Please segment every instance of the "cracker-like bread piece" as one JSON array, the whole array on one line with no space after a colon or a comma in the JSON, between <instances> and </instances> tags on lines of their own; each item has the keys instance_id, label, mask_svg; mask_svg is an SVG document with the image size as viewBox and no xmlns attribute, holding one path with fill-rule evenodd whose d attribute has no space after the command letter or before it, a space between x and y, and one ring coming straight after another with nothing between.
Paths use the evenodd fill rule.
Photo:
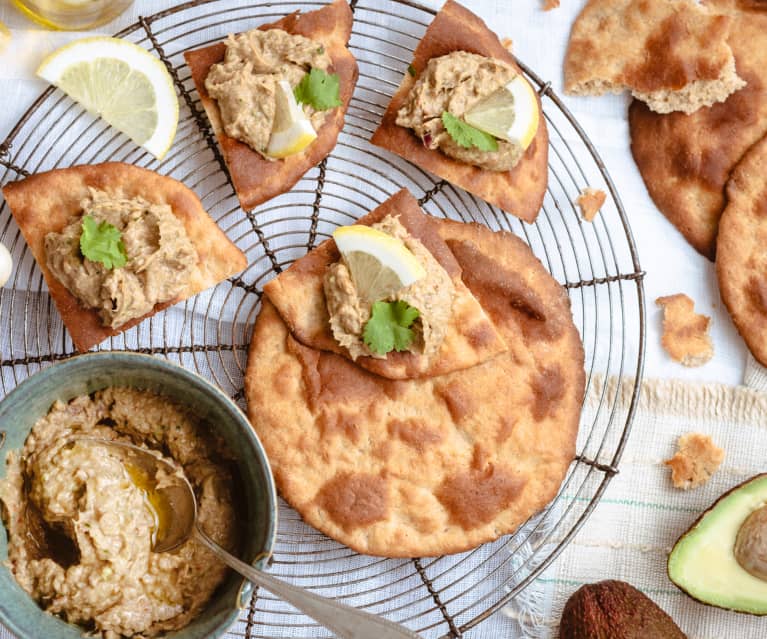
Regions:
<instances>
[{"instance_id":1,"label":"cracker-like bread piece","mask_svg":"<svg viewBox=\"0 0 767 639\"><path fill-rule=\"evenodd\" d=\"M39 173L2 187L3 195L44 277L51 295L78 351L85 352L108 337L116 335L134 326L159 311L215 285L222 280L244 269L247 265L246 257L225 235L205 210L196 194L179 181L130 164L111 162L97 165L85 165ZM83 306L47 268L45 253L45 238L48 233L61 231L73 217L82 213L80 202L89 195L89 187L104 191L115 197L128 199L140 196L152 203L167 204L183 224L198 254L198 262L187 289L176 299L156 305L152 312L114 329L103 325L96 310Z\"/></svg>"},{"instance_id":2,"label":"cracker-like bread piece","mask_svg":"<svg viewBox=\"0 0 767 639\"><path fill-rule=\"evenodd\" d=\"M566 293L521 240L508 233L494 233L480 225L438 220L440 232L462 270L463 279L509 344L509 351L470 368L437 377L404 381L388 380L368 372L336 354L309 348L295 340L273 305L265 298L252 337L245 382L249 418L265 447L281 494L311 525L361 553L396 557L423 556L459 552L513 531L554 497L573 458L584 386L584 354Z\"/></svg>"},{"instance_id":3,"label":"cracker-like bread piece","mask_svg":"<svg viewBox=\"0 0 767 639\"><path fill-rule=\"evenodd\" d=\"M263 30L278 28L295 35L300 35L322 42L333 63L332 71L339 75L339 93L342 104L327 115L315 141L303 152L281 160L271 161L264 158L246 144L226 135L216 101L210 97L205 87L205 80L212 65L223 60L226 49L224 42L183 53L205 110L217 139L242 209L249 211L261 203L290 189L307 171L325 158L335 146L358 76L358 67L355 59L346 46L351 33L352 21L351 9L345 0L335 0L330 4L318 10L305 13L295 12L278 21L258 27Z\"/></svg>"},{"instance_id":4,"label":"cracker-like bread piece","mask_svg":"<svg viewBox=\"0 0 767 639\"><path fill-rule=\"evenodd\" d=\"M404 103L417 77L426 67L429 60L455 51L465 51L502 60L521 72L512 55L480 18L453 0L448 0L429 26L414 53L412 68L416 75L406 72L383 117L382 122L371 138L371 142L400 156L527 222L534 222L540 210L547 186L548 174L548 135L545 119L541 112L537 134L517 165L511 171L499 172L484 170L449 157L438 150L427 149L413 131L396 124L397 113Z\"/></svg>"},{"instance_id":5,"label":"cracker-like bread piece","mask_svg":"<svg viewBox=\"0 0 767 639\"><path fill-rule=\"evenodd\" d=\"M739 76L748 82L746 87L732 94L725 102L702 108L690 115L675 113L664 115L654 113L638 100L632 103L629 113L632 152L649 193L656 205L697 251L713 261L715 255L717 231L720 217L725 205L724 188L731 171L746 151L767 132L767 3L747 0L707 0L707 7L730 16L733 21L728 41L734 53Z\"/></svg>"},{"instance_id":6,"label":"cracker-like bread piece","mask_svg":"<svg viewBox=\"0 0 767 639\"><path fill-rule=\"evenodd\" d=\"M711 12L690 0L589 0L573 25L564 65L565 91L578 95L600 95L607 92L620 92L626 89L657 113L681 111L688 113L723 100L746 84L737 74L732 51L727 41L731 23L731 17Z\"/></svg>"},{"instance_id":7,"label":"cracker-like bread piece","mask_svg":"<svg viewBox=\"0 0 767 639\"><path fill-rule=\"evenodd\" d=\"M730 314L736 327L753 355L761 364L767 366L767 254L764 249L767 244L767 137L756 144L741 160L734 170L727 184L727 204L721 219L717 244L716 270L722 299Z\"/></svg>"},{"instance_id":8,"label":"cracker-like bread piece","mask_svg":"<svg viewBox=\"0 0 767 639\"><path fill-rule=\"evenodd\" d=\"M421 377L431 377L476 365L507 350L505 342L477 301L461 280L461 269L438 232L438 221L422 212L416 199L404 188L356 223L368 226L378 222L388 215L396 216L410 234L422 242L451 277L455 286L451 317L446 336L439 350L431 357L409 352L391 352L383 359L364 356L357 358L356 363L367 370L391 379L407 379ZM275 306L295 339L309 347L338 353L350 359L349 351L338 344L331 333L323 286L323 279L327 267L340 258L335 242L330 238L298 260L288 269L265 285L264 292Z\"/></svg>"},{"instance_id":9,"label":"cracker-like bread piece","mask_svg":"<svg viewBox=\"0 0 767 639\"><path fill-rule=\"evenodd\" d=\"M717 470L724 458L724 451L715 444L710 436L697 433L688 433L679 437L677 451L671 459L665 461L664 464L670 467L672 472L671 477L674 487L679 489L686 490L705 484Z\"/></svg>"},{"instance_id":10,"label":"cracker-like bread piece","mask_svg":"<svg viewBox=\"0 0 767 639\"><path fill-rule=\"evenodd\" d=\"M599 189L588 187L581 190L578 197L576 199L576 203L580 209L583 218L587 221L592 222L601 208L604 204L607 196L605 192Z\"/></svg>"},{"instance_id":11,"label":"cracker-like bread piece","mask_svg":"<svg viewBox=\"0 0 767 639\"><path fill-rule=\"evenodd\" d=\"M708 333L710 327L711 317L694 313L694 301L685 294L680 293L672 295L656 298L656 304L663 308L663 324L662 345L671 358L685 366L692 367L700 366L708 362L712 358L714 353L712 341Z\"/></svg>"}]
</instances>

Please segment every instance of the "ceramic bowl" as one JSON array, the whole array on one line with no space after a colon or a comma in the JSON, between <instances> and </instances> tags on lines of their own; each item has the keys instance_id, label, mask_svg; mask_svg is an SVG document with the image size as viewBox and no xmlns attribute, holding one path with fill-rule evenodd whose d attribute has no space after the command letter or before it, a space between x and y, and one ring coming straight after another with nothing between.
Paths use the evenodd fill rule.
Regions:
<instances>
[{"instance_id":1,"label":"ceramic bowl","mask_svg":"<svg viewBox=\"0 0 767 639\"><path fill-rule=\"evenodd\" d=\"M223 392L201 377L163 359L129 352L101 352L81 355L57 363L26 379L0 402L0 479L6 472L5 458L9 451L20 449L35 422L48 412L55 400L63 401L110 386L125 386L151 390L177 400L218 431L236 458L242 485L244 510L239 519L245 531L241 557L264 569L272 548L277 526L277 501L272 476L265 453L245 415ZM8 550L6 529L0 525L0 621L21 639L75 639L84 636L79 628L43 611L17 583L5 565ZM179 639L197 639L219 637L233 624L250 595L251 585L232 573L227 581L219 588L205 610L186 627L165 636Z\"/></svg>"}]
</instances>

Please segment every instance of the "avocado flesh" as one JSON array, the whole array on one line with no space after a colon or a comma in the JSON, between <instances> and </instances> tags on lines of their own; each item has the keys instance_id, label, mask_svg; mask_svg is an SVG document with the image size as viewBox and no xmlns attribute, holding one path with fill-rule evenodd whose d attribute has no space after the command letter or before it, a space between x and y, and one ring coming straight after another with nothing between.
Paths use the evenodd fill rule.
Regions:
<instances>
[{"instance_id":1,"label":"avocado flesh","mask_svg":"<svg viewBox=\"0 0 767 639\"><path fill-rule=\"evenodd\" d=\"M767 475L760 475L739 486L723 496L678 540L669 557L668 572L670 579L690 596L704 603L727 609L759 615L767 615L767 582L752 575L740 566L734 554L734 547L739 529L749 515L767 503Z\"/></svg>"}]
</instances>

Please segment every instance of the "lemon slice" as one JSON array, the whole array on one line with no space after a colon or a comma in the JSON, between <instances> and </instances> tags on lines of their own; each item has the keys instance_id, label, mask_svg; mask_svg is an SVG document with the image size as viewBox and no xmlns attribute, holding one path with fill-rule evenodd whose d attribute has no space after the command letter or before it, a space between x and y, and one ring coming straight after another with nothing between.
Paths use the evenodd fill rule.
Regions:
<instances>
[{"instance_id":1,"label":"lemon slice","mask_svg":"<svg viewBox=\"0 0 767 639\"><path fill-rule=\"evenodd\" d=\"M539 124L539 110L537 98L532 87L523 76L518 75L510 82L482 100L464 115L465 122L495 137L519 144L524 150L528 148L536 134Z\"/></svg>"},{"instance_id":2,"label":"lemon slice","mask_svg":"<svg viewBox=\"0 0 767 639\"><path fill-rule=\"evenodd\" d=\"M333 234L334 240L350 272L358 293L361 297L369 302L374 302L388 297L401 289L410 285L426 275L425 269L401 240L379 230L364 225L353 225L338 228Z\"/></svg>"},{"instance_id":3,"label":"lemon slice","mask_svg":"<svg viewBox=\"0 0 767 639\"><path fill-rule=\"evenodd\" d=\"M4 23L0 22L0 54L4 51L11 39L11 33L8 27Z\"/></svg>"},{"instance_id":4,"label":"lemon slice","mask_svg":"<svg viewBox=\"0 0 767 639\"><path fill-rule=\"evenodd\" d=\"M297 102L290 84L283 80L276 84L276 108L274 125L267 149L266 155L273 158L283 158L301 152L315 140L317 135L311 123Z\"/></svg>"},{"instance_id":5,"label":"lemon slice","mask_svg":"<svg viewBox=\"0 0 767 639\"><path fill-rule=\"evenodd\" d=\"M108 37L92 37L75 41L55 51L45 58L37 71L38 76L57 86L89 111L101 117L159 159L165 155L174 140L179 116L178 102L172 79L163 63L144 49L124 40Z\"/></svg>"}]
</instances>

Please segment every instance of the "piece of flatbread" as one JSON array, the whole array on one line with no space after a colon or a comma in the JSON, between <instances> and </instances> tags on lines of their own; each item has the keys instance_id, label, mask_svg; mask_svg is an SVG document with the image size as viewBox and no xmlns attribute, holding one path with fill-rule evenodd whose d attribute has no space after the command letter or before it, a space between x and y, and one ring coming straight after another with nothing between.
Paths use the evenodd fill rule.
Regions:
<instances>
[{"instance_id":1,"label":"piece of flatbread","mask_svg":"<svg viewBox=\"0 0 767 639\"><path fill-rule=\"evenodd\" d=\"M548 181L548 135L545 120L541 112L537 134L519 162L512 170L504 172L484 170L449 157L438 150L427 149L413 131L396 124L397 113L404 103L417 77L426 67L429 60L455 51L464 51L498 59L510 64L521 73L512 55L480 18L453 0L448 0L432 22L415 51L412 66L415 76L406 72L383 117L382 123L371 138L371 142L400 156L527 222L534 222L540 210Z\"/></svg>"},{"instance_id":2,"label":"piece of flatbread","mask_svg":"<svg viewBox=\"0 0 767 639\"><path fill-rule=\"evenodd\" d=\"M225 235L205 210L195 193L177 180L128 164L111 162L97 165L86 165L43 172L7 185L2 190L8 205L44 277L51 295L78 351L85 352L108 337L116 335L134 326L159 311L196 294L247 267L246 257ZM153 203L170 205L174 215L181 220L198 254L198 262L187 289L175 299L155 306L152 312L114 329L103 325L96 310L84 307L47 268L45 253L45 237L48 233L61 231L73 217L81 214L80 202L89 196L89 187L104 191L113 197L130 199L139 196Z\"/></svg>"},{"instance_id":3,"label":"piece of flatbread","mask_svg":"<svg viewBox=\"0 0 767 639\"><path fill-rule=\"evenodd\" d=\"M292 34L301 35L322 43L333 62L332 72L339 75L341 105L327 115L315 141L304 152L279 160L271 161L264 158L246 144L226 135L216 101L210 97L205 88L205 80L212 65L223 60L226 48L223 42L200 49L186 52L184 56L205 110L218 141L242 209L249 211L259 204L290 189L307 171L325 158L335 146L358 76L358 67L355 59L346 46L351 33L352 15L349 5L343 0L336 0L321 9L302 14L297 11L276 22L259 26L263 30L278 28Z\"/></svg>"},{"instance_id":4,"label":"piece of flatbread","mask_svg":"<svg viewBox=\"0 0 767 639\"><path fill-rule=\"evenodd\" d=\"M705 484L717 470L724 458L724 450L715 445L710 436L697 433L688 433L679 437L677 445L678 449L672 458L664 462L672 471L672 482L675 488L686 490Z\"/></svg>"},{"instance_id":5,"label":"piece of flatbread","mask_svg":"<svg viewBox=\"0 0 767 639\"><path fill-rule=\"evenodd\" d=\"M705 364L712 358L714 353L712 341L708 333L710 327L711 317L694 313L694 301L687 295L680 293L672 295L656 298L656 304L663 308L663 324L662 345L672 359L688 367L696 367Z\"/></svg>"},{"instance_id":6,"label":"piece of flatbread","mask_svg":"<svg viewBox=\"0 0 767 639\"><path fill-rule=\"evenodd\" d=\"M404 188L356 223L363 225L373 225L388 215L396 216L410 234L421 241L451 277L456 289L447 333L439 350L431 357L409 352L391 352L383 359L365 356L358 357L356 363L367 370L391 379L406 379L439 375L476 365L507 350L505 342L474 297L461 280L461 269L438 232L438 220L423 213L415 198ZM265 285L264 291L298 341L312 348L335 352L351 359L347 349L341 347L332 335L323 287L323 279L327 267L341 258L333 240L329 239L298 260L288 269Z\"/></svg>"},{"instance_id":7,"label":"piece of flatbread","mask_svg":"<svg viewBox=\"0 0 767 639\"><path fill-rule=\"evenodd\" d=\"M265 446L280 494L312 525L360 553L404 557L460 552L514 531L554 497L573 459L585 381L583 348L570 311L569 297L522 241L508 233L494 233L480 225L438 219L439 231L461 268L463 279L500 331L511 350L471 368L432 378L395 382L370 373L337 354L308 348L294 339L273 305L265 298L253 332L245 381L249 418Z\"/></svg>"},{"instance_id":8,"label":"piece of flatbread","mask_svg":"<svg viewBox=\"0 0 767 639\"><path fill-rule=\"evenodd\" d=\"M578 95L599 95L609 92L620 92L626 89L657 113L677 111L688 113L723 100L746 84L737 74L733 53L727 42L731 24L731 17L709 11L692 0L589 0L573 25L564 65L565 91Z\"/></svg>"},{"instance_id":9,"label":"piece of flatbread","mask_svg":"<svg viewBox=\"0 0 767 639\"><path fill-rule=\"evenodd\" d=\"M725 102L701 109L690 115L679 113L660 115L649 110L642 102L634 101L629 110L632 153L652 199L660 210L698 252L713 260L715 255L718 222L725 205L724 188L731 171L746 151L767 133L767 2L755 2L748 0L707 0L707 6L732 17L731 35L728 41L734 53L739 76L748 82L746 87L734 93Z\"/></svg>"},{"instance_id":10,"label":"piece of flatbread","mask_svg":"<svg viewBox=\"0 0 767 639\"><path fill-rule=\"evenodd\" d=\"M717 244L716 268L721 296L736 326L754 357L763 365L767 366L767 254L764 249L767 244L767 138L762 138L741 160L734 170L727 184L727 204L721 219Z\"/></svg>"},{"instance_id":11,"label":"piece of flatbread","mask_svg":"<svg viewBox=\"0 0 767 639\"><path fill-rule=\"evenodd\" d=\"M576 204L579 206L583 218L587 221L592 222L601 208L604 204L606 200L606 193L599 189L588 187L582 190L576 200Z\"/></svg>"}]
</instances>

